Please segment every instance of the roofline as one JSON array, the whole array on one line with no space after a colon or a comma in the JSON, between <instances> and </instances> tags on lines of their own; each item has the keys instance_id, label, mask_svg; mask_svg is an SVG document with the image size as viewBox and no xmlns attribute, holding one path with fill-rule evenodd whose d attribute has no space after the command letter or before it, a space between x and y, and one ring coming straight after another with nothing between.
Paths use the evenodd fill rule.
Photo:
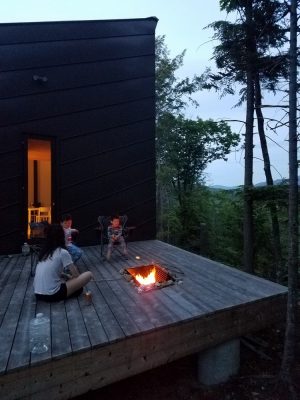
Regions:
<instances>
[{"instance_id":1,"label":"roofline","mask_svg":"<svg viewBox=\"0 0 300 400\"><path fill-rule=\"evenodd\" d=\"M88 23L107 22L128 21L149 21L154 20L152 21L158 22L158 18L154 16L150 16L152 17L140 18L134 18L116 19L86 20L77 20L49 21L41 21L13 22L9 23L11 22L0 23L0 26L6 26L11 25L9 26L22 25L32 25L59 24L63 24L84 23Z\"/></svg>"}]
</instances>

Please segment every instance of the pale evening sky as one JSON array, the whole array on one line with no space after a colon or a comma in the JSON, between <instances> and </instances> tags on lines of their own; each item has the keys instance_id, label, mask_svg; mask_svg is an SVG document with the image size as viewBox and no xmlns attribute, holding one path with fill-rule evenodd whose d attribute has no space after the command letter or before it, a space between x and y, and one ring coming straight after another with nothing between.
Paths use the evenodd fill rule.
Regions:
<instances>
[{"instance_id":1,"label":"pale evening sky","mask_svg":"<svg viewBox=\"0 0 300 400\"><path fill-rule=\"evenodd\" d=\"M226 14L219 12L219 0L185 0L151 0L87 0L10 0L1 2L0 11L0 23L15 22L84 20L143 18L154 16L159 19L156 30L156 35L165 35L167 45L173 57L187 49L183 68L179 72L181 77L192 76L196 74L201 74L207 66L213 66L212 54L215 43L211 41L212 29L202 29L212 22L226 18ZM190 118L237 120L245 120L245 106L233 108L238 98L230 96L220 99L218 95L212 92L203 91L196 96L200 105L197 110L187 110L186 116ZM244 177L244 153L239 151L230 155L227 162L221 161L215 161L205 171L207 184L231 186L242 185ZM278 143L281 147L271 141L269 147L271 162L273 167L273 179L288 178L288 166L287 141L288 133L286 128L276 138L272 132L266 132L270 137ZM253 179L255 184L265 180L261 153L258 146L255 154ZM240 123L231 123L232 128L237 132L243 133L245 127ZM276 118L279 110L273 109L269 113L270 118ZM276 104L279 103L270 97L267 104Z\"/></svg>"}]
</instances>

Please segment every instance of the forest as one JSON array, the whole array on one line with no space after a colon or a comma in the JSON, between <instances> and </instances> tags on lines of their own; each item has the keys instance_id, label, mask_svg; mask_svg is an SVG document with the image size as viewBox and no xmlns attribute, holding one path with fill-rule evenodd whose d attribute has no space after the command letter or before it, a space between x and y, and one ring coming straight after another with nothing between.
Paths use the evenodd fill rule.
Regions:
<instances>
[{"instance_id":1,"label":"forest","mask_svg":"<svg viewBox=\"0 0 300 400\"><path fill-rule=\"evenodd\" d=\"M179 78L178 71L184 63L185 51L171 59L165 36L156 37L156 103L157 209L158 238L193 252L288 286L289 290L284 351L279 379L290 387L291 396L295 395L291 375L298 353L296 340L300 328L296 310L299 299L299 206L298 161L299 134L297 130L299 123L299 86L297 71L299 63L299 49L297 45L299 2L276 0L220 0L220 8L232 17L224 21L216 21L209 26L217 43L213 53L215 69L207 69L201 74L195 73L193 78ZM185 112L189 105L197 106L195 92L214 90L221 96L239 95L238 107L243 105L246 111L241 134L233 132L228 121L201 120L201 107L195 120L187 118ZM235 148L241 145L244 151L244 184L232 190L218 190L206 186L204 171L208 164L218 159L226 160L226 156ZM267 127L273 134L272 140L276 140L277 129L286 129L289 142L289 178L279 183L274 181L272 173L272 155L269 150L270 141L266 131ZM253 183L253 139L255 133L259 136L266 185L256 187ZM282 96L280 104L264 104L265 93ZM278 119L271 122L265 114L266 107L278 107Z\"/></svg>"}]
</instances>

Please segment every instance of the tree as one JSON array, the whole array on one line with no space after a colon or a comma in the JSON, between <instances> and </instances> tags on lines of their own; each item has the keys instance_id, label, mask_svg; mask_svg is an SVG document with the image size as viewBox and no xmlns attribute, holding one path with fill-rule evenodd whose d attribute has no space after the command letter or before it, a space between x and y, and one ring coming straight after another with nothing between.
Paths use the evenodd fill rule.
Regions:
<instances>
[{"instance_id":1,"label":"tree","mask_svg":"<svg viewBox=\"0 0 300 400\"><path fill-rule=\"evenodd\" d=\"M169 206L170 198L172 201L172 193L170 193L171 188L167 180L168 175L165 173L168 169L163 163L161 144L161 138L163 137L164 131L161 126L163 118L166 114L177 115L185 109L187 105L191 103L197 106L197 102L193 98L193 94L202 88L202 81L201 77L195 75L192 79L186 78L181 80L176 74L178 70L183 64L185 51L173 58L170 58L169 51L165 42L165 36L158 36L155 43L156 47L155 72L156 76L156 129L158 133L156 140L157 181L157 218L158 232L164 229L164 217Z\"/></svg>"},{"instance_id":2,"label":"tree","mask_svg":"<svg viewBox=\"0 0 300 400\"><path fill-rule=\"evenodd\" d=\"M156 53L155 65L156 83L156 114L157 122L158 124L160 119L165 113L178 114L184 110L187 104L191 103L197 106L197 102L193 98L193 94L202 89L202 77L196 75L191 79L187 77L181 80L175 73L182 67L185 54L185 50L180 54L173 58L170 58L170 53L165 42L165 36L158 36L155 41Z\"/></svg>"},{"instance_id":3,"label":"tree","mask_svg":"<svg viewBox=\"0 0 300 400\"><path fill-rule=\"evenodd\" d=\"M221 44L215 48L214 55L219 72L216 74L206 73L209 78L208 87L222 88L225 94L234 92L233 86L236 82L244 86L240 92L241 96L240 103L246 100L247 104L245 143L245 218L244 228L245 238L244 252L245 256L244 264L246 271L253 272L253 228L252 215L253 211L252 196L253 122L253 112L255 108L257 119L258 129L264 162L264 167L267 184L273 185L270 161L264 127L264 120L262 112L262 101L261 86L269 90L275 91L278 83L282 77L287 78L287 59L286 54L273 54L272 49L281 48L286 41L286 31L282 25L283 18L286 13L286 5L279 1L245 0L224 0L220 2L221 7L229 13L233 11L238 12L239 17L235 23L227 21L219 21L210 25L216 32L214 37L220 40ZM280 236L278 220L274 204L270 203L270 212L273 229L273 253L276 257L276 270L278 270L281 258L280 247Z\"/></svg>"},{"instance_id":4,"label":"tree","mask_svg":"<svg viewBox=\"0 0 300 400\"><path fill-rule=\"evenodd\" d=\"M194 218L193 210L191 207L191 197L196 186L201 181L203 172L207 164L217 159L222 159L226 160L226 156L232 147L237 146L239 142L239 135L232 133L230 127L224 122L215 122L211 120L205 121L201 119L194 120L186 119L181 115L175 116L171 114L165 114L161 119L160 124L157 130L157 136L160 143L160 158L163 166L162 169L167 170L171 182L179 205L179 218L182 228L182 236L185 237L188 231L188 227Z\"/></svg>"},{"instance_id":5,"label":"tree","mask_svg":"<svg viewBox=\"0 0 300 400\"><path fill-rule=\"evenodd\" d=\"M184 51L173 59L169 58L169 52L164 41L164 37L158 37L156 41L156 90L157 118L156 125L157 187L158 231L161 231L162 225L165 220L164 215L167 208L166 204L172 201L173 209L176 209L176 220L180 225L180 230L184 238L190 224L197 224L197 216L196 207L192 206L196 187L203 179L203 172L209 162L221 158L225 159L231 148L237 145L239 141L239 136L232 133L228 125L224 122L204 121L199 118L195 120L187 119L182 115L189 104L197 104L193 99L193 94L202 88L202 78L196 75L192 78L178 79L177 70L183 65Z\"/></svg>"},{"instance_id":6,"label":"tree","mask_svg":"<svg viewBox=\"0 0 300 400\"><path fill-rule=\"evenodd\" d=\"M254 257L253 248L253 200L250 194L253 187L253 133L254 111L254 67L256 59L253 20L253 7L252 0L248 0L245 5L246 31L246 68L247 100L246 119L245 142L245 163L244 186L244 224L243 228L244 238L244 257L243 264L245 271L253 273L254 271L253 261Z\"/></svg>"},{"instance_id":7,"label":"tree","mask_svg":"<svg viewBox=\"0 0 300 400\"><path fill-rule=\"evenodd\" d=\"M255 94L255 108L256 112L257 120L258 131L260 139L261 147L264 163L264 169L266 178L266 182L268 187L273 187L273 179L271 171L271 165L265 132L264 123L264 118L261 107L262 105L262 100L261 87L259 77L259 75L256 71L255 78L254 86ZM273 202L267 202L270 214L272 227L272 253L274 254L275 262L275 268L273 269L272 278L278 281L279 277L279 272L283 270L281 244L280 231L277 210L276 204Z\"/></svg>"},{"instance_id":8,"label":"tree","mask_svg":"<svg viewBox=\"0 0 300 400\"><path fill-rule=\"evenodd\" d=\"M298 259L298 231L299 227L298 220L298 173L297 150L297 74L297 0L291 0L290 15L290 49L288 57L279 55L276 60L273 56L271 61L275 61L272 68L265 68L260 62L264 60L259 53L260 49L264 49L261 45L260 40L264 35L267 25L262 25L260 30L256 30L255 41L257 58L253 60L256 67L254 81L256 109L261 111L261 93L260 85L263 79L269 79L268 83L270 88L275 89L278 78L286 76L286 68L289 64L289 178L289 248L288 271L288 285L289 287L288 298L286 336L285 342L283 359L280 376L285 383L291 383L291 374L295 359L296 349L296 318ZM246 20L246 34L251 28L251 21L257 22L264 14L261 7L258 9L261 15L257 15L257 18L251 18L251 14L250 7L256 4L277 6L281 13L281 20L286 14L286 10L287 2L272 1L264 2L256 0L234 1L236 0L222 0L221 4L229 9L238 9L244 7ZM283 44L285 41L285 30L283 25L274 23L269 25L271 29L269 38L280 40L273 43L279 43ZM248 74L251 68L247 67L246 69L239 69L235 76L236 80L243 82L245 74L248 83ZM231 91L232 75L225 75L217 77L220 80L225 78L226 88L227 93ZM269 163L268 157L264 153L264 158L266 174L267 179L271 182L271 177L267 175ZM263 123L263 115L257 111L257 116L259 124ZM246 52L249 50L249 46L245 45ZM261 128L260 135L265 136ZM274 70L278 75L273 76ZM297 398L293 390L294 398ZM275 19L279 20L278 15ZM247 94L249 94L248 89L247 85ZM263 68L259 68L261 64ZM238 30L239 34L242 32Z\"/></svg>"},{"instance_id":9,"label":"tree","mask_svg":"<svg viewBox=\"0 0 300 400\"><path fill-rule=\"evenodd\" d=\"M280 375L283 382L290 383L292 368L294 366L296 351L297 293L298 284L297 280L298 274L298 256L299 258L298 241L299 222L298 209L298 171L297 148L297 0L291 0L290 15L290 48L289 57L290 61L289 78L289 247L288 270L288 290L287 320L284 349L284 351Z\"/></svg>"}]
</instances>

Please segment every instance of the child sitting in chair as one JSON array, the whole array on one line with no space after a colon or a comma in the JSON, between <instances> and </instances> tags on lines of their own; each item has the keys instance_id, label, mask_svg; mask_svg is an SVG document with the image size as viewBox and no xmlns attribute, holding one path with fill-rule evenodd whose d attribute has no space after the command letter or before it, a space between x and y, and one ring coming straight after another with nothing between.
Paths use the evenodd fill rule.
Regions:
<instances>
[{"instance_id":1,"label":"child sitting in chair","mask_svg":"<svg viewBox=\"0 0 300 400\"><path fill-rule=\"evenodd\" d=\"M127 259L127 249L124 237L123 236L123 231L119 216L115 215L116 216L113 216L110 224L108 227L108 243L107 256L107 260L110 260L111 255L113 247L115 243L119 243L121 247L121 250L125 258Z\"/></svg>"},{"instance_id":2,"label":"child sitting in chair","mask_svg":"<svg viewBox=\"0 0 300 400\"><path fill-rule=\"evenodd\" d=\"M73 243L73 238L74 236L79 234L79 230L72 228L72 217L70 214L66 214L62 216L61 220L61 224L64 230L65 238L65 245L72 258L73 263L74 263L79 260L83 253L81 249Z\"/></svg>"}]
</instances>

